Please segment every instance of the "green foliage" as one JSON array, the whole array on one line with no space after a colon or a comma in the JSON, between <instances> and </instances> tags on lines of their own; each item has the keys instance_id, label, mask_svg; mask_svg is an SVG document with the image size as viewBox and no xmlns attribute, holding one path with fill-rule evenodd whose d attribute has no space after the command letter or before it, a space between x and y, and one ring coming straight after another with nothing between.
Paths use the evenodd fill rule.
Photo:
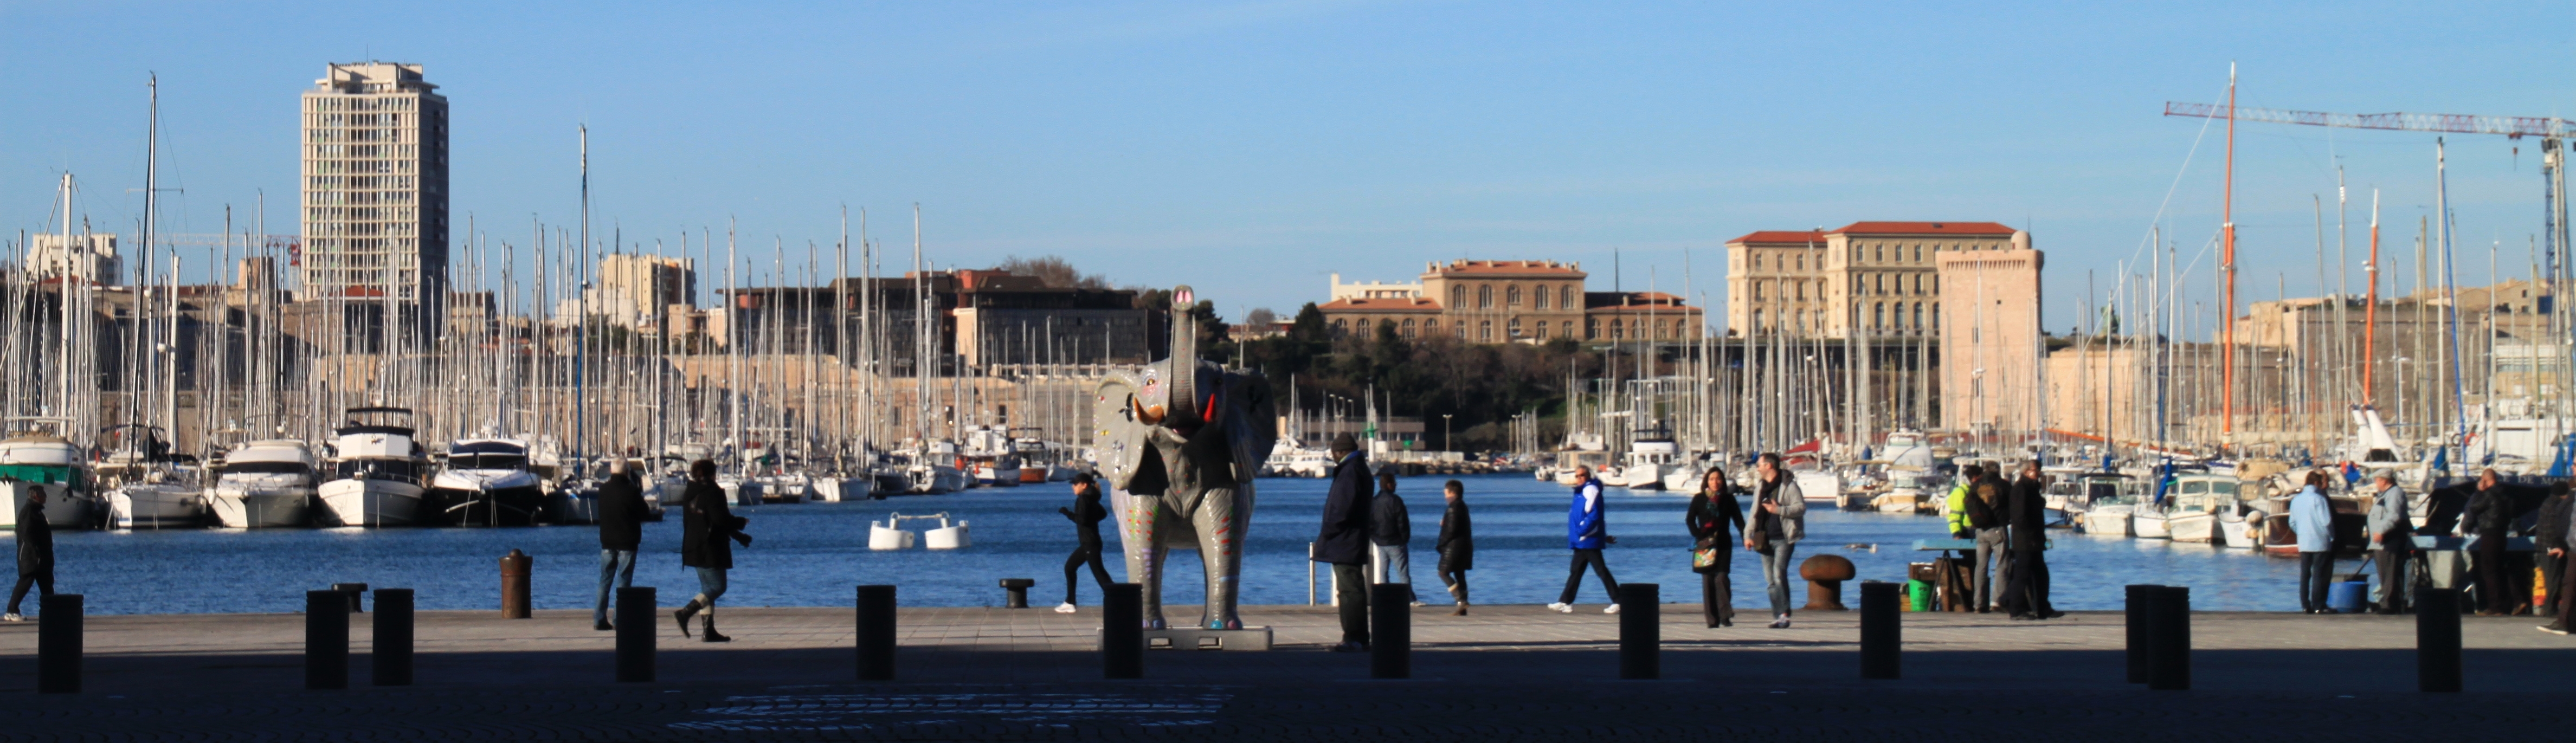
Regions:
<instances>
[{"instance_id":1,"label":"green foliage","mask_svg":"<svg viewBox=\"0 0 2576 743\"><path fill-rule=\"evenodd\" d=\"M1284 405L1292 374L1302 403L1316 406L1326 393L1359 399L1373 387L1382 402L1392 398L1393 415L1422 418L1430 446L1441 448L1442 415L1449 415L1453 439L1447 448L1462 450L1502 449L1510 446L1508 420L1525 411L1536 410L1542 418L1562 417L1567 379L1596 377L1601 368L1601 356L1570 339L1557 339L1545 344L1472 344L1448 337L1405 339L1390 322L1344 338L1333 338L1319 310L1311 303L1301 308L1287 335L1245 342L1238 351L1243 366L1261 370L1271 381Z\"/></svg>"}]
</instances>

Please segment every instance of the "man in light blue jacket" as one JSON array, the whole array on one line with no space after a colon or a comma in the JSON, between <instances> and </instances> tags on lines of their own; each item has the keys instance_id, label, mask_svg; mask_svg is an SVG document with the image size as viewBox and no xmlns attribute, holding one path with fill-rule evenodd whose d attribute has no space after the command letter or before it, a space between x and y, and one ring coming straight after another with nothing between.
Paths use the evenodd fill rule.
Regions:
<instances>
[{"instance_id":1,"label":"man in light blue jacket","mask_svg":"<svg viewBox=\"0 0 2576 743\"><path fill-rule=\"evenodd\" d=\"M2288 524L2296 536L2300 557L2300 599L2304 610L2310 614L2333 614L2337 612L2327 606L2333 563L2331 503L2323 491L2328 486L2329 477L2322 469L2308 473L2305 487L2290 500Z\"/></svg>"},{"instance_id":2,"label":"man in light blue jacket","mask_svg":"<svg viewBox=\"0 0 2576 743\"><path fill-rule=\"evenodd\" d=\"M2374 499L2367 517L2366 529L2377 552L2375 558L2379 575L2380 600L2374 613L2388 615L2403 613L2410 604L2409 599L2413 525L2409 511L2408 494L2398 487L2394 475L2382 471L2373 478Z\"/></svg>"}]
</instances>

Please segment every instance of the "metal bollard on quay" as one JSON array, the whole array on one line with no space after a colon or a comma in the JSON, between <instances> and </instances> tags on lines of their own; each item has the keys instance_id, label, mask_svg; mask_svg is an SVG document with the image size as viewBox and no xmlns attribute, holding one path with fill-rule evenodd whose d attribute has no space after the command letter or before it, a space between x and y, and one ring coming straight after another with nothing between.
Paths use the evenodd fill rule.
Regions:
<instances>
[{"instance_id":1,"label":"metal bollard on quay","mask_svg":"<svg viewBox=\"0 0 2576 743\"><path fill-rule=\"evenodd\" d=\"M334 690L348 688L349 614L347 595L339 590L307 591L305 669L305 688L309 690Z\"/></svg>"},{"instance_id":2,"label":"metal bollard on quay","mask_svg":"<svg viewBox=\"0 0 2576 743\"><path fill-rule=\"evenodd\" d=\"M657 593L654 587L629 586L617 588L615 595L615 679L619 682L651 682L656 679L657 661Z\"/></svg>"},{"instance_id":3,"label":"metal bollard on quay","mask_svg":"<svg viewBox=\"0 0 2576 743\"><path fill-rule=\"evenodd\" d=\"M897 600L896 587L892 585L861 585L856 587L856 667L858 679L864 681L893 681L896 673L895 655L897 635Z\"/></svg>"},{"instance_id":4,"label":"metal bollard on quay","mask_svg":"<svg viewBox=\"0 0 2576 743\"><path fill-rule=\"evenodd\" d=\"M1901 615L1898 610L1900 583L1869 581L1861 584L1860 649L1861 675L1864 679L1893 680L1901 678Z\"/></svg>"},{"instance_id":5,"label":"metal bollard on quay","mask_svg":"<svg viewBox=\"0 0 2576 743\"><path fill-rule=\"evenodd\" d=\"M2430 693L2456 693L2462 691L2463 677L2460 607L2461 591L2455 588L2422 587L2416 590L2417 597L2415 605L2419 691Z\"/></svg>"},{"instance_id":6,"label":"metal bollard on quay","mask_svg":"<svg viewBox=\"0 0 2576 743\"><path fill-rule=\"evenodd\" d=\"M532 616L530 577L532 570L532 557L515 548L500 559L502 616L506 619L526 619Z\"/></svg>"},{"instance_id":7,"label":"metal bollard on quay","mask_svg":"<svg viewBox=\"0 0 2576 743\"><path fill-rule=\"evenodd\" d=\"M1627 680L1651 680L1660 678L1660 587L1658 583L1620 583L1616 599L1621 612L1618 619L1619 663L1620 678Z\"/></svg>"},{"instance_id":8,"label":"metal bollard on quay","mask_svg":"<svg viewBox=\"0 0 2576 743\"><path fill-rule=\"evenodd\" d=\"M82 689L83 664L84 596L80 594L54 594L39 596L38 641L38 670L37 691L44 694L79 693Z\"/></svg>"},{"instance_id":9,"label":"metal bollard on quay","mask_svg":"<svg viewBox=\"0 0 2576 743\"><path fill-rule=\"evenodd\" d=\"M1402 583L1376 583L1369 586L1370 660L1371 679L1407 679L1411 677L1410 656L1411 602L1414 596L1411 585Z\"/></svg>"},{"instance_id":10,"label":"metal bollard on quay","mask_svg":"<svg viewBox=\"0 0 2576 743\"><path fill-rule=\"evenodd\" d=\"M376 610L374 614L371 659L373 685L379 686L407 686L413 683L414 670L413 657L415 633L414 616L414 591L406 588L375 589Z\"/></svg>"},{"instance_id":11,"label":"metal bollard on quay","mask_svg":"<svg viewBox=\"0 0 2576 743\"><path fill-rule=\"evenodd\" d=\"M1145 645L1142 624L1142 585L1134 583L1113 583L1104 590L1103 614L1100 646L1102 650L1104 677L1112 679L1129 679L1142 678Z\"/></svg>"}]
</instances>

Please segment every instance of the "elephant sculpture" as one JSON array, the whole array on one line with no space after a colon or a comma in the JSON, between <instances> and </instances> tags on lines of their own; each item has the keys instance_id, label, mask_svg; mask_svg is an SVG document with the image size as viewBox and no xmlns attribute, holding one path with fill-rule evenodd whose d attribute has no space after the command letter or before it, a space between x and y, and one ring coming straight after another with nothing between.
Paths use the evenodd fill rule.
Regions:
<instances>
[{"instance_id":1,"label":"elephant sculpture","mask_svg":"<svg viewBox=\"0 0 2576 743\"><path fill-rule=\"evenodd\" d=\"M1169 357L1136 370L1111 373L1096 387L1094 446L1102 479L1110 490L1129 580L1142 585L1144 627L1165 629L1161 603L1162 568L1171 549L1196 546L1203 564L1206 584L1204 612L1197 627L1208 629L1242 629L1237 607L1242 551L1254 504L1254 478L1277 439L1275 406L1266 379L1257 373L1230 371L1198 357L1196 323L1184 310L1192 301L1192 290L1185 286L1175 289Z\"/></svg>"}]
</instances>

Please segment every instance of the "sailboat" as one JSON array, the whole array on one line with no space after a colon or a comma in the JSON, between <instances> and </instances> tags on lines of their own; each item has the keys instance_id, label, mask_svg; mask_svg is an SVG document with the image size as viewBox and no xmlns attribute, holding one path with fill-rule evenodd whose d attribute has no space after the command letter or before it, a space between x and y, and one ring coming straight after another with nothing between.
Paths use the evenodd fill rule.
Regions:
<instances>
[{"instance_id":1,"label":"sailboat","mask_svg":"<svg viewBox=\"0 0 2576 743\"><path fill-rule=\"evenodd\" d=\"M53 425L54 431L26 430L0 440L0 488L9 493L9 511L0 517L7 526L15 526L17 514L31 492L42 490L47 498L43 510L47 523L57 529L96 529L104 505L95 490L95 482L80 448L63 437L61 428L69 424L71 419L50 417L23 417L10 420Z\"/></svg>"},{"instance_id":2,"label":"sailboat","mask_svg":"<svg viewBox=\"0 0 2576 743\"><path fill-rule=\"evenodd\" d=\"M209 513L200 480L203 471L192 462L182 462L170 454L158 428L131 424L110 427L109 437L121 444L94 469L106 491L107 520L112 529L191 527L203 526Z\"/></svg>"},{"instance_id":3,"label":"sailboat","mask_svg":"<svg viewBox=\"0 0 2576 743\"><path fill-rule=\"evenodd\" d=\"M335 430L334 477L317 490L323 509L316 520L323 526L397 527L415 525L425 491L421 475L426 465L421 446L414 441L413 411L397 407L362 407L346 410L347 423Z\"/></svg>"}]
</instances>

